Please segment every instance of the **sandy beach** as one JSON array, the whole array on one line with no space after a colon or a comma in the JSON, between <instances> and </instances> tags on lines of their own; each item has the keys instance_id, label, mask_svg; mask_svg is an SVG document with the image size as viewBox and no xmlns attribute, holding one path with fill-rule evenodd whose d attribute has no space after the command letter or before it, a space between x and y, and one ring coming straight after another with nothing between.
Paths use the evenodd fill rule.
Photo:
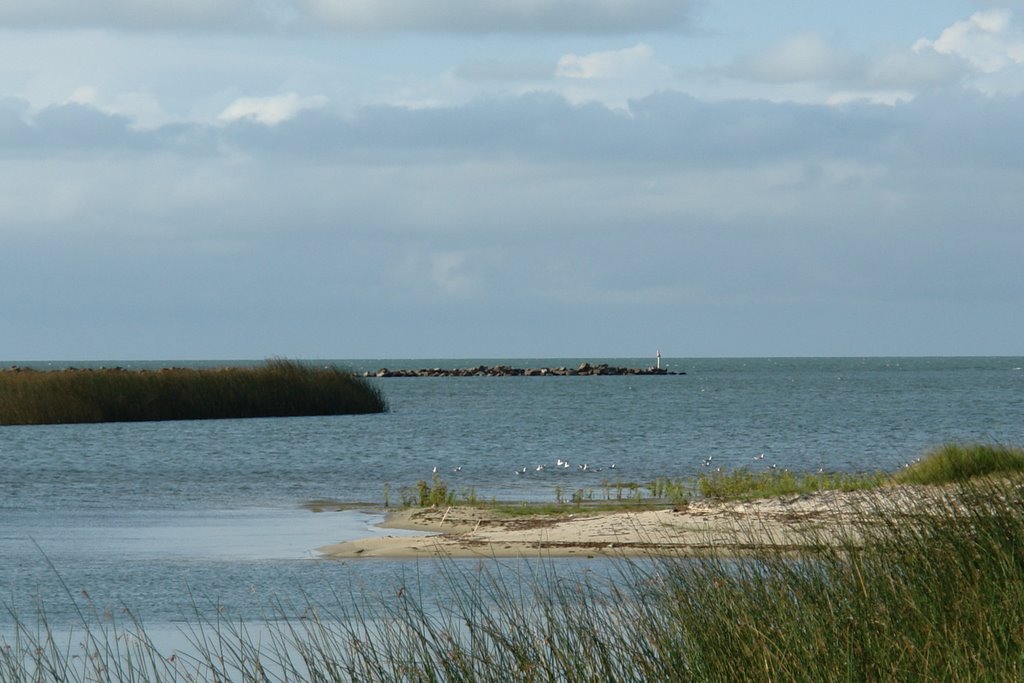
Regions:
<instances>
[{"instance_id":1,"label":"sandy beach","mask_svg":"<svg viewBox=\"0 0 1024 683\"><path fill-rule=\"evenodd\" d=\"M819 541L837 541L840 528L849 536L857 526L849 523L863 521L880 510L899 511L917 505L926 494L920 489L889 487L876 492L827 492L744 502L699 500L682 507L637 511L567 512L563 514L519 517L500 516L485 507L458 506L433 508L412 508L390 513L381 527L424 532L422 536L381 536L329 545L318 549L326 558L412 558L437 556L460 557L514 557L521 556L582 557L648 554L704 554L712 552L741 554L769 544L778 548L798 550Z\"/></svg>"}]
</instances>

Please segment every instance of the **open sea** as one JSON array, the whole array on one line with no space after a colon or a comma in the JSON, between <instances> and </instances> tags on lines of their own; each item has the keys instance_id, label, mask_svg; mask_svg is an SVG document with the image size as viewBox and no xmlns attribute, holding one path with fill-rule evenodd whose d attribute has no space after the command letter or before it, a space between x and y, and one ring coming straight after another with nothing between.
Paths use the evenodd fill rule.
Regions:
<instances>
[{"instance_id":1,"label":"open sea","mask_svg":"<svg viewBox=\"0 0 1024 683\"><path fill-rule=\"evenodd\" d=\"M567 495L580 489L600 499L604 482L645 482L658 477L691 478L710 466L844 471L895 470L944 441L978 441L1024 444L1024 357L960 358L662 359L662 367L687 374L675 376L374 379L391 406L385 415L0 427L0 636L11 631L15 617L32 625L42 610L51 629L74 629L81 610L110 618L131 611L152 631L169 633L198 614L225 613L241 620L261 620L277 606L336 601L338 591L366 597L432 571L429 562L320 560L316 547L383 532L375 528L385 496L398 505L402 488L431 478L434 466L450 487L482 498L555 501L556 487ZM523 367L574 367L582 361L646 368L654 359L579 359L327 360L360 372L381 368L462 367L502 364ZM10 360L3 365L143 367L241 365L236 362L21 363ZM323 499L364 505L344 512L312 512L308 503ZM558 459L572 463L571 468L555 468Z\"/></svg>"}]
</instances>

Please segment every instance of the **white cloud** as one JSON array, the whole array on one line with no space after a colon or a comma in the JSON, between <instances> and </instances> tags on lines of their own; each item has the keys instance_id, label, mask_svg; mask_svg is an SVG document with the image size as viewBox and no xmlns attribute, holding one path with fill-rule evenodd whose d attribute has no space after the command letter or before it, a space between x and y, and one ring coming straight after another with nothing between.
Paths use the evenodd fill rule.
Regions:
<instances>
[{"instance_id":1,"label":"white cloud","mask_svg":"<svg viewBox=\"0 0 1024 683\"><path fill-rule=\"evenodd\" d=\"M905 52L893 52L874 57L866 66L863 76L864 83L870 88L892 88L904 90L956 82L964 73L963 65L959 60L931 51L909 51Z\"/></svg>"},{"instance_id":2,"label":"white cloud","mask_svg":"<svg viewBox=\"0 0 1024 683\"><path fill-rule=\"evenodd\" d=\"M646 44L640 43L632 47L619 50L596 52L585 55L568 54L560 57L556 70L556 76L562 78L594 79L605 78L624 78L648 66L653 55L652 49Z\"/></svg>"},{"instance_id":3,"label":"white cloud","mask_svg":"<svg viewBox=\"0 0 1024 683\"><path fill-rule=\"evenodd\" d=\"M936 40L921 39L914 44L914 51L920 53L931 51L941 54L956 56L970 64L975 70L987 74L996 73L1010 66L1024 63L1024 35L1013 21L1013 13L1008 9L992 9L975 13L969 19L957 22L945 29Z\"/></svg>"},{"instance_id":4,"label":"white cloud","mask_svg":"<svg viewBox=\"0 0 1024 683\"><path fill-rule=\"evenodd\" d=\"M542 87L553 89L573 104L600 103L609 108L621 110L627 109L630 101L673 86L674 76L671 68L654 59L653 49L645 43L639 43L631 47L617 50L601 51L580 55L570 53L559 58L554 72L555 80L553 85Z\"/></svg>"},{"instance_id":5,"label":"white cloud","mask_svg":"<svg viewBox=\"0 0 1024 683\"><path fill-rule=\"evenodd\" d=\"M854 103L862 103L893 106L897 104L911 101L916 93L906 90L876 90L858 89L856 90L837 90L828 95L825 101L827 105L839 106Z\"/></svg>"},{"instance_id":6,"label":"white cloud","mask_svg":"<svg viewBox=\"0 0 1024 683\"><path fill-rule=\"evenodd\" d=\"M134 129L154 129L171 122L171 118L163 109L155 96L147 92L122 92L108 98L98 87L88 85L75 87L63 103L84 106L106 114L125 117L131 121Z\"/></svg>"},{"instance_id":7,"label":"white cloud","mask_svg":"<svg viewBox=\"0 0 1024 683\"><path fill-rule=\"evenodd\" d=\"M99 94L97 88L93 86L79 86L73 91L66 101L66 103L94 106L98 99Z\"/></svg>"},{"instance_id":8,"label":"white cloud","mask_svg":"<svg viewBox=\"0 0 1024 683\"><path fill-rule=\"evenodd\" d=\"M468 61L445 73L446 78L424 84L428 92L434 95L433 100L421 94L414 98L384 97L380 101L390 104L427 102L432 106L444 106L491 98L505 98L533 92L557 93L573 104L599 103L619 110L627 108L629 101L677 85L672 68L655 58L654 50L646 43L637 43L630 47L579 54L570 53L546 60L538 58L517 60L481 59Z\"/></svg>"},{"instance_id":9,"label":"white cloud","mask_svg":"<svg viewBox=\"0 0 1024 683\"><path fill-rule=\"evenodd\" d=\"M846 77L855 67L854 60L840 51L818 33L805 32L790 36L773 47L750 55L728 70L735 74L757 81L770 82L794 82L832 79Z\"/></svg>"},{"instance_id":10,"label":"white cloud","mask_svg":"<svg viewBox=\"0 0 1024 683\"><path fill-rule=\"evenodd\" d=\"M272 126L292 118L303 110L324 107L327 103L327 98L321 96L303 97L295 93L286 93L280 95L265 97L244 97L236 99L220 114L219 119L227 123L243 120L252 120L266 125Z\"/></svg>"},{"instance_id":11,"label":"white cloud","mask_svg":"<svg viewBox=\"0 0 1024 683\"><path fill-rule=\"evenodd\" d=\"M977 12L967 19L953 23L934 40L921 38L904 50L862 55L847 51L815 32L806 32L790 36L769 48L750 54L724 66L707 69L705 73L713 78L725 77L746 82L744 94L749 97L759 96L776 101L821 102L835 104L859 101L891 104L911 99L928 89L950 85L965 85L986 93L1014 93L1024 90L1024 32L1015 20L1015 13L1006 7Z\"/></svg>"}]
</instances>

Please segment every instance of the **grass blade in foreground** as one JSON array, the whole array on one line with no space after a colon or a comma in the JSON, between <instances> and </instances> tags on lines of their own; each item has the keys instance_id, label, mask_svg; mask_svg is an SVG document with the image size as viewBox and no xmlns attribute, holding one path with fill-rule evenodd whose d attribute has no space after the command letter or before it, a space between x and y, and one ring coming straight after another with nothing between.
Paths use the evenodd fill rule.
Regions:
<instances>
[{"instance_id":1,"label":"grass blade in foreground","mask_svg":"<svg viewBox=\"0 0 1024 683\"><path fill-rule=\"evenodd\" d=\"M159 680L593 681L791 681L1019 681L1024 677L1024 502L1019 480L979 480L930 492L917 508L897 511L885 503L882 489L877 504L844 521L846 543L821 543L798 556L768 545L745 557L625 559L610 576L585 571L562 574L555 565L543 562L511 578L499 564L448 565L440 595L430 602L412 582L383 605L340 604L334 611L311 605L299 618L282 612L262 624L263 636L227 616L198 614L192 642L198 651L186 658L165 658L144 635L135 634L132 650L118 649L119 632L112 628L86 629L87 654L100 653L99 667L72 646L51 639L45 622L36 628L18 619L14 641L0 642L0 674L7 680L114 681L129 675L141 680L154 671Z\"/></svg>"}]
</instances>

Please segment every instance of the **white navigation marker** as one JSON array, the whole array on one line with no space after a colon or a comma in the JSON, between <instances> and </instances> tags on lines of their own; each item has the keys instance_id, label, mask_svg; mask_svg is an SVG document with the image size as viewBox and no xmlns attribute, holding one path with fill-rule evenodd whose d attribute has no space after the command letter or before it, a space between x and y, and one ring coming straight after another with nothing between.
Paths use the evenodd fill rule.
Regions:
<instances>
[{"instance_id":1,"label":"white navigation marker","mask_svg":"<svg viewBox=\"0 0 1024 683\"><path fill-rule=\"evenodd\" d=\"M656 351L656 369L660 369L661 367L661 356L660 349Z\"/></svg>"}]
</instances>

